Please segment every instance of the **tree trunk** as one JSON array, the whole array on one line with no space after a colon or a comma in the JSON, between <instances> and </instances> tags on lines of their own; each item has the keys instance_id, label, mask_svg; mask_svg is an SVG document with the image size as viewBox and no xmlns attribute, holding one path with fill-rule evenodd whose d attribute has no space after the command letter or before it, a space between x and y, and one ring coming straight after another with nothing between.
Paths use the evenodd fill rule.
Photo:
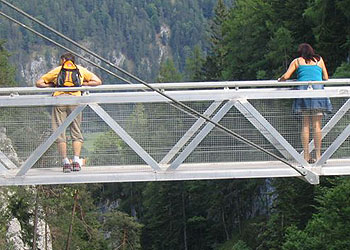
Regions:
<instances>
[{"instance_id":1,"label":"tree trunk","mask_svg":"<svg viewBox=\"0 0 350 250\"><path fill-rule=\"evenodd\" d=\"M229 235L226 224L225 216L225 212L223 208L222 209L222 214L221 212L222 216L222 220L223 224L226 237L227 242L229 239Z\"/></svg>"},{"instance_id":2,"label":"tree trunk","mask_svg":"<svg viewBox=\"0 0 350 250\"><path fill-rule=\"evenodd\" d=\"M123 234L123 239L122 244L123 248L121 249L125 250L127 245L127 228L125 228Z\"/></svg>"},{"instance_id":3,"label":"tree trunk","mask_svg":"<svg viewBox=\"0 0 350 250\"><path fill-rule=\"evenodd\" d=\"M48 248L48 238L47 233L48 235L48 230L47 215L47 206L45 209L45 250L49 249Z\"/></svg>"},{"instance_id":4,"label":"tree trunk","mask_svg":"<svg viewBox=\"0 0 350 250\"><path fill-rule=\"evenodd\" d=\"M36 191L35 206L34 217L35 215L34 220L34 227L33 231L34 229L33 236L33 248L31 249L36 250L37 248L37 242L36 244L37 238L37 232L38 216L38 207L39 195L39 191L38 187L36 187Z\"/></svg>"},{"instance_id":5,"label":"tree trunk","mask_svg":"<svg viewBox=\"0 0 350 250\"><path fill-rule=\"evenodd\" d=\"M74 199L73 207L72 212L71 221L68 234L67 242L66 246L66 250L69 250L70 248L71 239L73 226L75 214L76 206L77 206L78 194L78 190L75 190Z\"/></svg>"},{"instance_id":6,"label":"tree trunk","mask_svg":"<svg viewBox=\"0 0 350 250\"><path fill-rule=\"evenodd\" d=\"M184 187L182 190L182 202L183 218L183 222L184 228L183 232L184 242L184 249L186 250L188 249L187 242L187 228L186 217L185 204L185 200Z\"/></svg>"}]
</instances>

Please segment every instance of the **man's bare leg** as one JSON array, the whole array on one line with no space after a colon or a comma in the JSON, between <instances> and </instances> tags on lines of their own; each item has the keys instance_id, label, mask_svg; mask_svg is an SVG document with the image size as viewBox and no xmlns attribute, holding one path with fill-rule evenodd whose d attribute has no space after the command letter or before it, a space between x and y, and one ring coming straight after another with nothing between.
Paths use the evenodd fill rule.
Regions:
<instances>
[{"instance_id":1,"label":"man's bare leg","mask_svg":"<svg viewBox=\"0 0 350 250\"><path fill-rule=\"evenodd\" d=\"M72 146L73 144L73 150L74 156L78 156L79 157L81 152L82 142L78 141L73 141Z\"/></svg>"},{"instance_id":2,"label":"man's bare leg","mask_svg":"<svg viewBox=\"0 0 350 250\"><path fill-rule=\"evenodd\" d=\"M82 146L82 142L78 141L73 141L73 144L72 142L74 156L73 161L73 171L80 171L82 163L80 159L81 148Z\"/></svg>"},{"instance_id":3,"label":"man's bare leg","mask_svg":"<svg viewBox=\"0 0 350 250\"><path fill-rule=\"evenodd\" d=\"M58 145L58 149L59 153L62 158L63 159L67 158L67 151L66 142L59 142Z\"/></svg>"}]
</instances>

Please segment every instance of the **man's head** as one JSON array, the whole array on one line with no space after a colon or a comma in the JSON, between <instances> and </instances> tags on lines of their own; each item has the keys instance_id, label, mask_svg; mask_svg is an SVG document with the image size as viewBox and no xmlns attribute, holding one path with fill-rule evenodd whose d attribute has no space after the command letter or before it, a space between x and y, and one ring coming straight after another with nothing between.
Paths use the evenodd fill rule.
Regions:
<instances>
[{"instance_id":1,"label":"man's head","mask_svg":"<svg viewBox=\"0 0 350 250\"><path fill-rule=\"evenodd\" d=\"M61 64L62 64L66 61L73 61L71 62L75 63L75 57L72 53L68 52L62 55L61 56Z\"/></svg>"}]
</instances>

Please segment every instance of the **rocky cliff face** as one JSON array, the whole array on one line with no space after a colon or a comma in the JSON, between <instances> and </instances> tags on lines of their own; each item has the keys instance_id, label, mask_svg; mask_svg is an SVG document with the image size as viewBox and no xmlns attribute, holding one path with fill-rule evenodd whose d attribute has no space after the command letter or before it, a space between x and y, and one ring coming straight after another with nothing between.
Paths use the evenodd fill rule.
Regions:
<instances>
[{"instance_id":1,"label":"rocky cliff face","mask_svg":"<svg viewBox=\"0 0 350 250\"><path fill-rule=\"evenodd\" d=\"M15 165L19 166L20 162L20 161L16 152L12 144L12 143L11 139L8 138L6 134L6 128L2 127L0 127L0 150L3 154L7 156L8 159L12 161Z\"/></svg>"},{"instance_id":2,"label":"rocky cliff face","mask_svg":"<svg viewBox=\"0 0 350 250\"><path fill-rule=\"evenodd\" d=\"M21 83L20 85L31 86L35 86L36 81L44 74L58 65L60 53L52 47L46 46L42 46L39 48L33 48L31 54L23 58L22 62L14 62L18 70L19 78L24 79L25 84ZM155 47L159 51L158 56L158 60L155 62L146 57L141 58L142 68L147 71L148 74L152 74L152 68L156 62L157 68L164 58L172 57L169 44L171 33L170 27L165 24L162 24L159 32L154 38L154 44L150 44L149 47ZM131 72L129 73L134 73L135 66L133 61L126 54L116 50L112 50L103 58L105 58L119 67ZM99 71L96 67L81 59L77 58L78 63L94 72ZM81 45L87 48L102 56L103 55L94 50L98 49L100 50L104 48L93 48L97 46L90 42L80 42ZM81 54L85 58L93 60L97 65L102 63L85 52ZM105 84L111 84L110 82Z\"/></svg>"},{"instance_id":3,"label":"rocky cliff face","mask_svg":"<svg viewBox=\"0 0 350 250\"><path fill-rule=\"evenodd\" d=\"M21 223L22 218L18 218L14 216L12 212L9 208L9 204L11 203L12 197L19 194L16 192L21 192L21 188L16 189L0 187L0 214L4 215L8 215L6 239L8 245L6 249L23 250L27 250L32 249L25 242L24 238L23 229ZM13 146L11 139L7 137L6 133L6 129L4 127L0 127L0 151L10 160L16 165L19 166L21 163ZM39 219L37 229L37 243L38 249L52 249L52 241L50 232L50 228L46 225L44 220ZM31 194L31 197L35 197L36 188L32 187L21 187ZM34 221L30 221L30 225L34 225ZM39 213L42 213L42 209L39 209ZM7 163L3 160L2 158L3 163ZM33 212L32 210L27 212Z\"/></svg>"}]
</instances>

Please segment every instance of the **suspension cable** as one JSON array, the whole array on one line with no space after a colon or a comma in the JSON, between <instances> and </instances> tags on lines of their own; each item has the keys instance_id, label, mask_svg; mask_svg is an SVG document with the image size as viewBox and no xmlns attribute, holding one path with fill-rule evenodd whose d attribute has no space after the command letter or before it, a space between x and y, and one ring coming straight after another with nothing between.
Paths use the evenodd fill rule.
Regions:
<instances>
[{"instance_id":1,"label":"suspension cable","mask_svg":"<svg viewBox=\"0 0 350 250\"><path fill-rule=\"evenodd\" d=\"M214 121L190 107L180 102L142 80L109 61L83 46L69 38L40 21L13 5L4 0L0 0L0 1L21 14L25 16L56 34L61 37L70 42L81 49L112 67L127 75L129 77L144 85L151 90L159 94L172 102L177 105L180 110L197 118L202 118L207 122L212 124L226 133L258 150L263 152L267 154L275 159L284 163L296 171L304 177L306 173L294 166L286 160L267 150L253 142L238 134L227 128L219 123ZM132 82L121 77L112 72L89 60L84 58L84 57L53 40L38 32L24 24L0 11L0 15L19 25L24 28L60 47L72 53L78 57L91 64L101 69L115 77L132 85ZM300 166L301 169L306 169L302 166Z\"/></svg>"}]
</instances>

